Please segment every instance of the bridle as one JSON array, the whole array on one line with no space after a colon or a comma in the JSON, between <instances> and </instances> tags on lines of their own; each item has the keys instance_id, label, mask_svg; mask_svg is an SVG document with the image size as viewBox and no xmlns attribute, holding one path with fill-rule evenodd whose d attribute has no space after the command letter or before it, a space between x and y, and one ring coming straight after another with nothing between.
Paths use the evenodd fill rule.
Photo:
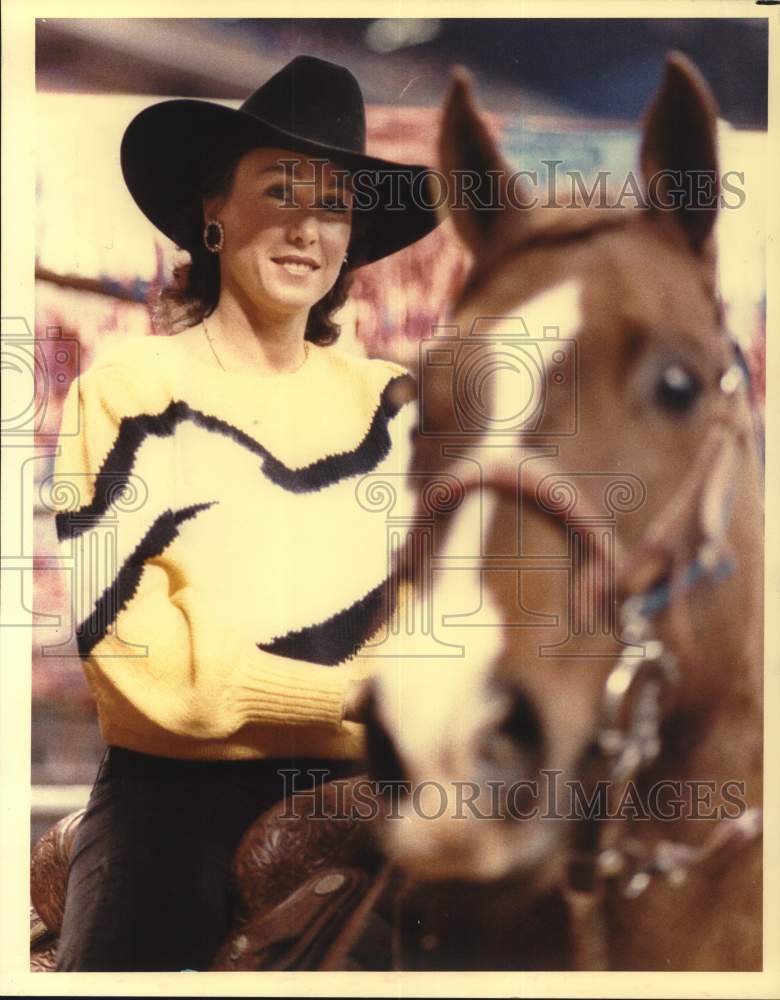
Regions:
<instances>
[{"instance_id":1,"label":"bridle","mask_svg":"<svg viewBox=\"0 0 780 1000\"><path fill-rule=\"evenodd\" d=\"M715 416L688 474L637 544L618 556L622 565L615 587L622 637L627 643L605 680L601 695L599 720L583 773L624 786L650 767L662 751L662 724L680 681L680 666L696 656L696 645L690 634L686 604L695 586L705 580L716 583L733 573L734 559L726 544L741 459L746 443L746 432L735 420L727 401L741 384L752 390L744 361L738 357L721 375L718 385L719 397L726 401L726 412ZM656 877L679 886L692 871L723 860L762 837L762 812L752 807L735 819L720 819L705 842L698 847L662 840L650 850L618 830L626 824L580 819L562 888L572 922L575 968L591 970L608 969L607 937L602 906L608 884L626 899L638 898ZM535 463L527 463L522 472L501 458L475 472L471 464L459 478L463 497L472 491L491 490L523 502L545 516L565 519L560 506L550 500L550 483L561 478L540 460L542 472L530 473ZM667 643L658 638L656 620L663 614Z\"/></svg>"}]
</instances>

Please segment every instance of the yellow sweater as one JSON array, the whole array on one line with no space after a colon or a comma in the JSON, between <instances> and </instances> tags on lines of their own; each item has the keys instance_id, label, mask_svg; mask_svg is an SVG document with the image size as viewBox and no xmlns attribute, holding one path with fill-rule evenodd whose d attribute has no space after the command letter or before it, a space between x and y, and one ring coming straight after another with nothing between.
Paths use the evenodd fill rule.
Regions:
<instances>
[{"instance_id":1,"label":"yellow sweater","mask_svg":"<svg viewBox=\"0 0 780 1000\"><path fill-rule=\"evenodd\" d=\"M123 342L109 351L70 387L62 426L79 428L78 434L62 436L54 475L68 506L55 516L62 554L75 562L72 596L78 646L106 742L144 752L182 758L233 759L301 754L340 758L360 755L363 727L342 720L347 680L365 675L367 661L354 656L385 618L390 552L386 510L371 502L368 475L389 482L403 505L412 502L404 481L414 420L408 372L392 362L353 358L333 347L310 346L308 359L297 372L268 376L227 372L184 354L171 337L147 337Z\"/></svg>"}]
</instances>

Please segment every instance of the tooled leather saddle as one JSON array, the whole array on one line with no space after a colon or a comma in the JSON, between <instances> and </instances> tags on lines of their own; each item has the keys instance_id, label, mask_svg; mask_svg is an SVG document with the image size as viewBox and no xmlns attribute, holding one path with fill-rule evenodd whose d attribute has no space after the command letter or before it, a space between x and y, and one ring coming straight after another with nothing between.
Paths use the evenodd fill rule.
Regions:
<instances>
[{"instance_id":1,"label":"tooled leather saddle","mask_svg":"<svg viewBox=\"0 0 780 1000\"><path fill-rule=\"evenodd\" d=\"M360 778L324 784L319 803L297 804L295 816L286 815L283 801L264 812L247 831L236 853L233 866L235 913L232 929L211 963L211 970L376 970L392 968L392 878L375 847L368 824L352 815L353 789ZM69 858L83 810L62 818L37 842L31 857L30 971L54 971L57 939L63 920Z\"/></svg>"}]
</instances>

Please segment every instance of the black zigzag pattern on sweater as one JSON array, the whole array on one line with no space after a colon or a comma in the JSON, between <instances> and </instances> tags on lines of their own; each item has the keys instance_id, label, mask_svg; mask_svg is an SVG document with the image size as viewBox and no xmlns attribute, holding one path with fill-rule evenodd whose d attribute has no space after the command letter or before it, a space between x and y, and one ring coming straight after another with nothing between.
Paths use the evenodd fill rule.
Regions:
<instances>
[{"instance_id":1,"label":"black zigzag pattern on sweater","mask_svg":"<svg viewBox=\"0 0 780 1000\"><path fill-rule=\"evenodd\" d=\"M391 444L388 422L402 409L404 393L396 392L399 383L412 383L409 375L393 377L384 387L367 433L354 450L322 458L300 469L290 469L261 444L229 422L192 408L185 401L175 400L161 414L126 417L120 421L117 439L102 465L96 479L95 495L91 503L74 512L66 511L57 513L55 520L58 540L75 537L94 527L128 479L133 469L138 451L147 438L171 436L181 422L190 421L210 432L221 434L262 459L261 470L274 484L292 493L314 492L351 476L370 472L388 454Z\"/></svg>"},{"instance_id":2,"label":"black zigzag pattern on sweater","mask_svg":"<svg viewBox=\"0 0 780 1000\"><path fill-rule=\"evenodd\" d=\"M168 510L158 517L135 549L120 568L115 579L98 599L91 615L76 628L77 645L81 657L86 657L102 639L121 611L135 594L146 560L160 555L177 536L180 524L212 506L216 501L191 505L176 512Z\"/></svg>"},{"instance_id":3,"label":"black zigzag pattern on sweater","mask_svg":"<svg viewBox=\"0 0 780 1000\"><path fill-rule=\"evenodd\" d=\"M286 657L329 666L337 665L357 651L388 615L388 580L384 582L349 607L321 623L288 633L267 643L257 643L259 649Z\"/></svg>"}]
</instances>

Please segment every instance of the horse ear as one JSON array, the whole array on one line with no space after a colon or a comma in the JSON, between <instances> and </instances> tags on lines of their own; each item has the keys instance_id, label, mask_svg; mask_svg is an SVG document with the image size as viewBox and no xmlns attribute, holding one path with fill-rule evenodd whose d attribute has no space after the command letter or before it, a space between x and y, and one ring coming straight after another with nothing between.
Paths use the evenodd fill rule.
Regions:
<instances>
[{"instance_id":1,"label":"horse ear","mask_svg":"<svg viewBox=\"0 0 780 1000\"><path fill-rule=\"evenodd\" d=\"M494 246L501 232L510 228L510 218L519 213L506 210L508 206L516 206L524 197L516 183L510 191L511 169L501 155L474 98L471 74L462 67L456 67L445 102L439 144L440 163L448 182L448 209L458 235L476 257L489 246ZM511 229L517 233L516 218Z\"/></svg>"},{"instance_id":2,"label":"horse ear","mask_svg":"<svg viewBox=\"0 0 780 1000\"><path fill-rule=\"evenodd\" d=\"M677 226L681 226L695 252L702 253L714 227L720 193L717 148L717 105L707 83L690 60L680 52L672 52L667 55L664 80L645 116L640 159L645 188L651 208L664 217L671 218Z\"/></svg>"}]
</instances>

